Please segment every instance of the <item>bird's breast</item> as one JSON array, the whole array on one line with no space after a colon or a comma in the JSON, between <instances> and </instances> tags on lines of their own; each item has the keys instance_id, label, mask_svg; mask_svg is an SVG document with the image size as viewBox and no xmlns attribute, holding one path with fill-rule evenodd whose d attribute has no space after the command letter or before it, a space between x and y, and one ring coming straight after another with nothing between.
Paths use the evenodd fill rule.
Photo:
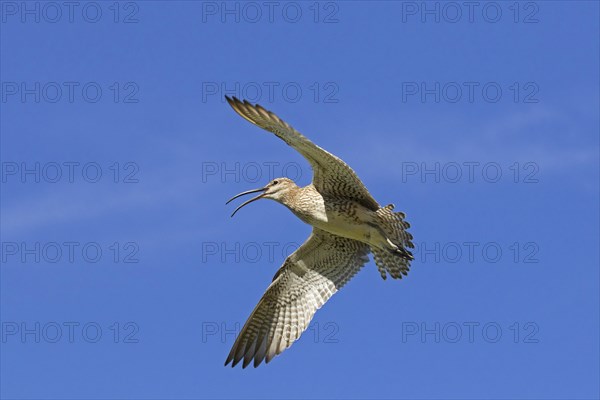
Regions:
<instances>
[{"instance_id":1,"label":"bird's breast","mask_svg":"<svg viewBox=\"0 0 600 400\"><path fill-rule=\"evenodd\" d=\"M290 207L296 216L308 224L336 235L346 237L365 242L369 240L372 231L372 227L369 223L372 219L372 213L360 204L350 200L324 198L320 195L298 201L293 209Z\"/></svg>"}]
</instances>

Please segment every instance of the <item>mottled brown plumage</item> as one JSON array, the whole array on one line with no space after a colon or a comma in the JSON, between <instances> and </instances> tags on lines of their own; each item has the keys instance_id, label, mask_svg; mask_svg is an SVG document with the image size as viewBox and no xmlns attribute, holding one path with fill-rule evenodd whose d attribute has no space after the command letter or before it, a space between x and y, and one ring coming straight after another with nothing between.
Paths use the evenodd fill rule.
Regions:
<instances>
[{"instance_id":1,"label":"mottled brown plumage","mask_svg":"<svg viewBox=\"0 0 600 400\"><path fill-rule=\"evenodd\" d=\"M244 368L253 361L255 367L279 354L297 340L307 327L316 311L368 261L368 253L373 252L378 270L384 279L389 275L396 279L407 274L412 256L408 249L413 248L412 237L406 230L409 226L403 213L393 211L393 204L381 208L352 169L340 159L316 145L274 114L257 105L226 96L228 102L237 113L254 124L273 133L304 156L312 166L314 176L311 184L305 187L299 187L289 178L277 178L262 188L242 193L233 197L230 201L242 195L261 192L261 194L238 207L232 215L245 205L262 198L274 200L284 205L303 221L313 227L313 232L304 244L287 258L239 334L225 363L234 366L241 361Z\"/></svg>"}]
</instances>

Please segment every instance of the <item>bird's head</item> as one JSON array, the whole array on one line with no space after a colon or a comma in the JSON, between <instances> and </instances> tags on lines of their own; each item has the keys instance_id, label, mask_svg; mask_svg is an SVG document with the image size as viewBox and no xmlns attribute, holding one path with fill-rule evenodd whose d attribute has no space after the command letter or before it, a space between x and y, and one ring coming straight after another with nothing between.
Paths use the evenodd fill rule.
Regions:
<instances>
[{"instance_id":1,"label":"bird's head","mask_svg":"<svg viewBox=\"0 0 600 400\"><path fill-rule=\"evenodd\" d=\"M243 192L229 199L226 204L227 204L239 197L249 194L261 192L261 194L243 203L235 209L231 216L233 217L241 208L250 203L260 199L271 199L279 202L284 203L287 195L292 191L298 187L290 178L283 177L274 179L265 186L261 188Z\"/></svg>"}]
</instances>

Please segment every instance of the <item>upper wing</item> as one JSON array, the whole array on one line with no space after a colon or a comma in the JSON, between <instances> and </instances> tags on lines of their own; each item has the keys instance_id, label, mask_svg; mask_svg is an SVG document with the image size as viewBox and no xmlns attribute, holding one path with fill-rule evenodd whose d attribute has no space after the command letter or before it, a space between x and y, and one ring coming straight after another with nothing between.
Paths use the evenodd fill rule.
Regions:
<instances>
[{"instance_id":1,"label":"upper wing","mask_svg":"<svg viewBox=\"0 0 600 400\"><path fill-rule=\"evenodd\" d=\"M291 345L306 329L315 313L333 294L355 275L368 260L369 247L361 242L333 235L314 227L312 234L304 244L288 257L276 274L272 282L245 324L235 342L227 358L225 365L233 361L232 367L242 360L244 369L254 359L255 368L266 358L267 363Z\"/></svg>"},{"instance_id":2,"label":"upper wing","mask_svg":"<svg viewBox=\"0 0 600 400\"><path fill-rule=\"evenodd\" d=\"M345 198L354 200L374 211L378 209L379 205L369 192L353 170L343 161L315 144L273 113L258 105L253 105L246 100L242 102L235 97L231 98L226 96L227 101L237 113L252 123L268 131L272 132L304 156L310 163L314 172L313 184L321 194L327 194L339 198Z\"/></svg>"}]
</instances>

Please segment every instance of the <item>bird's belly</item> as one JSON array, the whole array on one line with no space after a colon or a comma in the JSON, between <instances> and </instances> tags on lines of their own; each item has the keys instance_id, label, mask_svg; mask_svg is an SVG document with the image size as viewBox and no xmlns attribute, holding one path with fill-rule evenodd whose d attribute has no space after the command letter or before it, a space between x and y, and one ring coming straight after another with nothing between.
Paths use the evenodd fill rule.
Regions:
<instances>
[{"instance_id":1,"label":"bird's belly","mask_svg":"<svg viewBox=\"0 0 600 400\"><path fill-rule=\"evenodd\" d=\"M332 218L321 227L320 228L334 234L356 240L368 243L373 233L373 227L364 222L359 222L349 221L342 217L338 218Z\"/></svg>"},{"instance_id":2,"label":"bird's belly","mask_svg":"<svg viewBox=\"0 0 600 400\"><path fill-rule=\"evenodd\" d=\"M362 209L356 210L352 213L342 212L335 210L324 210L316 214L311 215L310 221L305 221L318 228L333 234L367 243L371 243L372 237L379 232L374 225L370 223L372 217L367 209Z\"/></svg>"}]
</instances>

